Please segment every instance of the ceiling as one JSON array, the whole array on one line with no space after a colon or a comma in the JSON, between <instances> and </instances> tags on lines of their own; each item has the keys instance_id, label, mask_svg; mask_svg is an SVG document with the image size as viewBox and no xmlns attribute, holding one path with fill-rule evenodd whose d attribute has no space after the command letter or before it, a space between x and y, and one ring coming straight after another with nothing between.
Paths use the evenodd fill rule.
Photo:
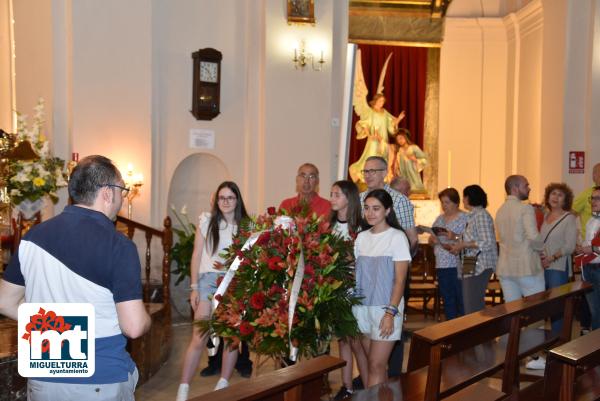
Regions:
<instances>
[{"instance_id":1,"label":"ceiling","mask_svg":"<svg viewBox=\"0 0 600 401\"><path fill-rule=\"evenodd\" d=\"M452 0L350 0L349 5L350 11L350 15L367 15L390 16L421 17L438 18L444 17L448 7Z\"/></svg>"}]
</instances>

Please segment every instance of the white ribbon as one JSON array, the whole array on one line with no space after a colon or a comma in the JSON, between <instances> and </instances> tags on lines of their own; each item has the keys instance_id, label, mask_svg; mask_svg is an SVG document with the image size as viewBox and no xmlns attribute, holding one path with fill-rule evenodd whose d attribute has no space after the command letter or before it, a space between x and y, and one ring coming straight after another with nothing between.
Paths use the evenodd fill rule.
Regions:
<instances>
[{"instance_id":1,"label":"white ribbon","mask_svg":"<svg viewBox=\"0 0 600 401\"><path fill-rule=\"evenodd\" d=\"M295 312L295 309L304 274L305 264L302 246L301 244L300 253L291 291L288 308L288 327L289 345L290 349L289 354L289 359L292 361L296 361L298 352L298 348L293 345L291 336L292 334L293 320Z\"/></svg>"},{"instance_id":2,"label":"white ribbon","mask_svg":"<svg viewBox=\"0 0 600 401\"><path fill-rule=\"evenodd\" d=\"M289 309L288 308L289 317L288 321L289 331L290 359L295 361L297 356L297 348L292 346L291 337L291 332L295 307L297 300L299 291L304 273L304 261L303 254L301 249L298 265L294 279L290 296ZM220 303L217 299L217 295L224 295L241 263L242 259L238 256L236 256L223 278L212 299L212 311L214 312ZM294 219L288 216L278 216L274 221L275 228L280 227L291 231L295 228ZM218 335L213 332L209 336L214 347L207 349L209 356L216 356L220 340ZM252 247L264 231L260 231L252 234L246 241L242 247L242 251L246 251Z\"/></svg>"}]
</instances>

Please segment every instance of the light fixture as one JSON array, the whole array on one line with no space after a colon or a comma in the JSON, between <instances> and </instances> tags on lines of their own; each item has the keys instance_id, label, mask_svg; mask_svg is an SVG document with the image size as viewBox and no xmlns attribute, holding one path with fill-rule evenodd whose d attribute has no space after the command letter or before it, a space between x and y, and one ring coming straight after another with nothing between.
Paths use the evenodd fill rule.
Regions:
<instances>
[{"instance_id":1,"label":"light fixture","mask_svg":"<svg viewBox=\"0 0 600 401\"><path fill-rule=\"evenodd\" d=\"M128 203L127 208L128 219L132 219L133 200L136 196L140 194L140 189L143 184L143 174L139 173L134 173L133 169L133 165L129 162L127 170L126 177L124 177L124 182L126 187L130 189L127 195L127 199Z\"/></svg>"},{"instance_id":2,"label":"light fixture","mask_svg":"<svg viewBox=\"0 0 600 401\"><path fill-rule=\"evenodd\" d=\"M314 71L321 71L325 62L323 55L323 50L321 50L320 57L318 60L312 53L306 51L305 46L304 40L300 40L299 48L294 48L294 56L293 61L296 69L304 69L308 63L310 63Z\"/></svg>"}]
</instances>

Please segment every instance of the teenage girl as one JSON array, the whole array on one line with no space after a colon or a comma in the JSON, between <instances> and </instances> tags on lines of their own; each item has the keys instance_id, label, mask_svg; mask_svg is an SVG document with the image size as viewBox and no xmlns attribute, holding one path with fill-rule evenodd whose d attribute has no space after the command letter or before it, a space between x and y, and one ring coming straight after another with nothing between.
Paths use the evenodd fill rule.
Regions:
<instances>
[{"instance_id":1,"label":"teenage girl","mask_svg":"<svg viewBox=\"0 0 600 401\"><path fill-rule=\"evenodd\" d=\"M354 341L354 349L361 378L368 387L384 382L387 377L387 362L396 340L400 340L402 328L404 304L403 296L409 263L411 259L408 239L397 221L393 208L393 199L384 189L377 189L368 193L364 201L364 218L370 228L358 234L355 244L356 268L356 294L362 298L362 304L352 308L362 335L358 344Z\"/></svg>"},{"instance_id":2,"label":"teenage girl","mask_svg":"<svg viewBox=\"0 0 600 401\"><path fill-rule=\"evenodd\" d=\"M225 273L214 268L215 262L225 262L218 254L231 245L233 236L236 232L241 220L248 217L238 186L233 182L227 181L220 184L216 192L216 198L210 214L206 213L200 216L200 221L196 231L194 247L191 262L191 286L190 304L194 311L194 320L205 320L210 318L211 312L211 300L217 288L217 278ZM189 384L195 372L208 339L208 334L200 332L198 328L194 325L192 338L186 352L184 360L181 380L176 400L181 401L187 400L189 389ZM228 386L238 354L237 350L230 350L226 348L223 353L221 376L215 388L217 390Z\"/></svg>"},{"instance_id":3,"label":"teenage girl","mask_svg":"<svg viewBox=\"0 0 600 401\"><path fill-rule=\"evenodd\" d=\"M330 222L333 232L348 240L352 240L361 229L362 221L360 199L358 189L354 182L347 180L342 180L334 183L331 188L330 197L331 210L330 217ZM347 363L342 369L342 387L332 400L337 401L342 400L350 396L353 392L352 380L353 366L353 358L350 344L341 338L338 342L340 357Z\"/></svg>"}]
</instances>

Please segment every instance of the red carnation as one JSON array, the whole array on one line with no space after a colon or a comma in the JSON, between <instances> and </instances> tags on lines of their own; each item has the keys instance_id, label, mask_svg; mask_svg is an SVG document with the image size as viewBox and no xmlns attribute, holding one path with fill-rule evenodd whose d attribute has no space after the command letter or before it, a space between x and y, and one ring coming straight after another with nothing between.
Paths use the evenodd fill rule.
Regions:
<instances>
[{"instance_id":1,"label":"red carnation","mask_svg":"<svg viewBox=\"0 0 600 401\"><path fill-rule=\"evenodd\" d=\"M216 280L216 285L217 287L220 286L220 285L224 278L224 275L219 275Z\"/></svg>"},{"instance_id":2,"label":"red carnation","mask_svg":"<svg viewBox=\"0 0 600 401\"><path fill-rule=\"evenodd\" d=\"M268 262L268 267L270 270L279 271L283 269L284 268L281 257L277 256L273 256L268 259L267 264Z\"/></svg>"},{"instance_id":3,"label":"red carnation","mask_svg":"<svg viewBox=\"0 0 600 401\"><path fill-rule=\"evenodd\" d=\"M267 213L272 216L276 214L276 208L272 206L267 208Z\"/></svg>"},{"instance_id":4,"label":"red carnation","mask_svg":"<svg viewBox=\"0 0 600 401\"><path fill-rule=\"evenodd\" d=\"M313 266L309 264L308 263L305 267L304 274L306 275L313 276L315 272Z\"/></svg>"},{"instance_id":5,"label":"red carnation","mask_svg":"<svg viewBox=\"0 0 600 401\"><path fill-rule=\"evenodd\" d=\"M243 321L240 325L239 330L241 335L245 336L253 333L255 330L254 326L253 326L249 323L247 321Z\"/></svg>"},{"instance_id":6,"label":"red carnation","mask_svg":"<svg viewBox=\"0 0 600 401\"><path fill-rule=\"evenodd\" d=\"M220 294L216 294L215 296L214 294L214 299L219 302L223 301L222 300L222 295Z\"/></svg>"},{"instance_id":7,"label":"red carnation","mask_svg":"<svg viewBox=\"0 0 600 401\"><path fill-rule=\"evenodd\" d=\"M264 231L259 237L256 242L257 245L264 245L268 243L271 237L270 232L268 231Z\"/></svg>"},{"instance_id":8,"label":"red carnation","mask_svg":"<svg viewBox=\"0 0 600 401\"><path fill-rule=\"evenodd\" d=\"M251 307L258 310L263 309L265 302L265 296L263 292L257 292L251 296L249 302Z\"/></svg>"}]
</instances>

